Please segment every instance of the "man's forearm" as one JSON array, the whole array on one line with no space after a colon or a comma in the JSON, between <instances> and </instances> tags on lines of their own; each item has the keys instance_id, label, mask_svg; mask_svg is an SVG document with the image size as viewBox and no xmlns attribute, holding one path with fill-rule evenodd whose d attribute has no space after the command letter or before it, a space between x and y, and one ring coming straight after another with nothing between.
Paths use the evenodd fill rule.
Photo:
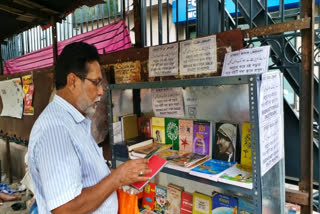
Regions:
<instances>
[{"instance_id":1,"label":"man's forearm","mask_svg":"<svg viewBox=\"0 0 320 214\"><path fill-rule=\"evenodd\" d=\"M82 190L81 194L72 200L65 204L51 211L54 214L61 214L66 213L71 214L75 213L76 214L88 213L93 211L100 207L103 202L115 191L120 187L120 183L118 178L117 178L115 173L111 173L110 175L106 177L97 184L91 187L85 188Z\"/></svg>"}]
</instances>

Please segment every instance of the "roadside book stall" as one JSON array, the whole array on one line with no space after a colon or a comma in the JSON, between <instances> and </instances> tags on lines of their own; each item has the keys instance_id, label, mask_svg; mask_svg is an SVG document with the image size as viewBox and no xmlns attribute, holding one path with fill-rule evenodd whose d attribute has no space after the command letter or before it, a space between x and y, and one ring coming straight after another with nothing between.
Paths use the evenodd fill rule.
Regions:
<instances>
[{"instance_id":1,"label":"roadside book stall","mask_svg":"<svg viewBox=\"0 0 320 214\"><path fill-rule=\"evenodd\" d=\"M270 46L242 49L242 36L240 30L235 30L197 39L183 41L173 44L150 47L147 66L143 69L139 60L108 65L107 69L114 75L115 84L110 84L108 92L109 134L112 145L112 163L143 157L156 150L156 154L149 159L149 165L153 172L147 176L154 177L161 169L161 175L155 179L158 183L138 183L133 186L143 192L142 207L159 213L167 212L172 213L212 213L245 211L251 213L261 213L263 208L284 213L284 200L283 115L281 106L282 75L278 72L267 72ZM204 184L208 187L204 193L200 190Z\"/></svg>"},{"instance_id":2,"label":"roadside book stall","mask_svg":"<svg viewBox=\"0 0 320 214\"><path fill-rule=\"evenodd\" d=\"M301 187L306 193L285 191L284 149L283 78L282 72L268 72L270 45L253 48L243 47L243 40L250 38L296 30L302 30L308 36L314 20L308 16L287 24L274 25L259 29L255 28L244 30L237 29L197 38L146 48L131 48L106 54L102 51L100 60L102 71L109 83L106 94L109 140L111 151L111 166L115 167L129 159L149 158L149 166L152 170L150 181L137 183L118 191L119 205L119 213L193 213L197 214L232 213L285 213L285 201L301 204L303 213L308 213L312 207L312 191L308 191L311 184L305 172ZM48 67L15 74L0 76L0 89L1 103L0 128L1 136L6 138L9 171L11 167L9 141L13 139L27 143L33 123L48 103L53 89L53 67ZM308 50L310 40L303 40L303 62L308 60L313 53ZM302 159L306 157L312 158L312 151L307 149L301 152ZM52 58L53 66L59 50L55 43ZM302 109L312 106L312 101L307 99ZM312 70L306 61L303 65L303 71ZM308 82L302 93L308 94ZM309 79L307 74L301 78L303 82ZM135 44L139 44L138 32Z\"/></svg>"}]
</instances>

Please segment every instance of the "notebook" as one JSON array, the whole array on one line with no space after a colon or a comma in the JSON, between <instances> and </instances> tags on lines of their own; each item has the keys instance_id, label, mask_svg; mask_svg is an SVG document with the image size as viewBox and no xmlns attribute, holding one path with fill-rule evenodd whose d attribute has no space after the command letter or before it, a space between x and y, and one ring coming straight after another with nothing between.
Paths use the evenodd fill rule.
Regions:
<instances>
[{"instance_id":1,"label":"notebook","mask_svg":"<svg viewBox=\"0 0 320 214\"><path fill-rule=\"evenodd\" d=\"M148 167L153 171L150 173L143 176L150 177L150 178L148 181L138 182L131 184L131 186L139 190L141 190L156 174L160 172L163 167L167 164L167 160L164 159L156 155L153 155L149 160Z\"/></svg>"}]
</instances>

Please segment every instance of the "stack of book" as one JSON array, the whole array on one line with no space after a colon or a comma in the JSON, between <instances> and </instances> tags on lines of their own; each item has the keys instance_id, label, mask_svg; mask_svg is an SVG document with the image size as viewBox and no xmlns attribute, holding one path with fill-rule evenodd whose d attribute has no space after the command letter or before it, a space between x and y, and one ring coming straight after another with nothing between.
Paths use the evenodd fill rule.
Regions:
<instances>
[{"instance_id":1,"label":"stack of book","mask_svg":"<svg viewBox=\"0 0 320 214\"><path fill-rule=\"evenodd\" d=\"M238 197L234 197L229 195L223 194L213 191L211 195L207 195L199 192L189 193L184 191L184 188L173 184L166 186L157 185L153 183L148 183L144 188L142 201L140 209L140 213L145 214L178 214L176 213L185 214L219 214L223 213L228 214L244 213L249 214L254 214L254 206L253 201L246 198Z\"/></svg>"},{"instance_id":2,"label":"stack of book","mask_svg":"<svg viewBox=\"0 0 320 214\"><path fill-rule=\"evenodd\" d=\"M119 136L115 137L118 143L114 145L114 149L117 156L134 159L143 158L148 154L156 150L158 156L168 161L166 167L188 173L192 175L215 181L252 189L252 176L250 123L246 122L241 124L241 137L238 136L238 125L230 122L224 122L214 123L211 121L201 121L181 119L157 117L138 117L134 114L124 116L119 119L121 126L114 124ZM238 138L241 139L241 144L238 143ZM211 133L214 129L215 136Z\"/></svg>"}]
</instances>

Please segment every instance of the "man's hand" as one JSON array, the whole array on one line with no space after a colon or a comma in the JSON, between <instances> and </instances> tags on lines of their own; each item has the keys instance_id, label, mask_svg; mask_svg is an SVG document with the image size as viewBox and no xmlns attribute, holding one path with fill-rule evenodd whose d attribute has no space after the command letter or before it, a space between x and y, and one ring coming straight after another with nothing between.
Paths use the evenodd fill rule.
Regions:
<instances>
[{"instance_id":1,"label":"man's hand","mask_svg":"<svg viewBox=\"0 0 320 214\"><path fill-rule=\"evenodd\" d=\"M148 160L143 158L141 159L131 160L126 162L122 164L112 172L112 175L116 176L118 179L120 186L127 185L140 181L146 181L150 179L149 177L141 176L140 175L141 171L144 175L151 173L151 171L148 166Z\"/></svg>"}]
</instances>

